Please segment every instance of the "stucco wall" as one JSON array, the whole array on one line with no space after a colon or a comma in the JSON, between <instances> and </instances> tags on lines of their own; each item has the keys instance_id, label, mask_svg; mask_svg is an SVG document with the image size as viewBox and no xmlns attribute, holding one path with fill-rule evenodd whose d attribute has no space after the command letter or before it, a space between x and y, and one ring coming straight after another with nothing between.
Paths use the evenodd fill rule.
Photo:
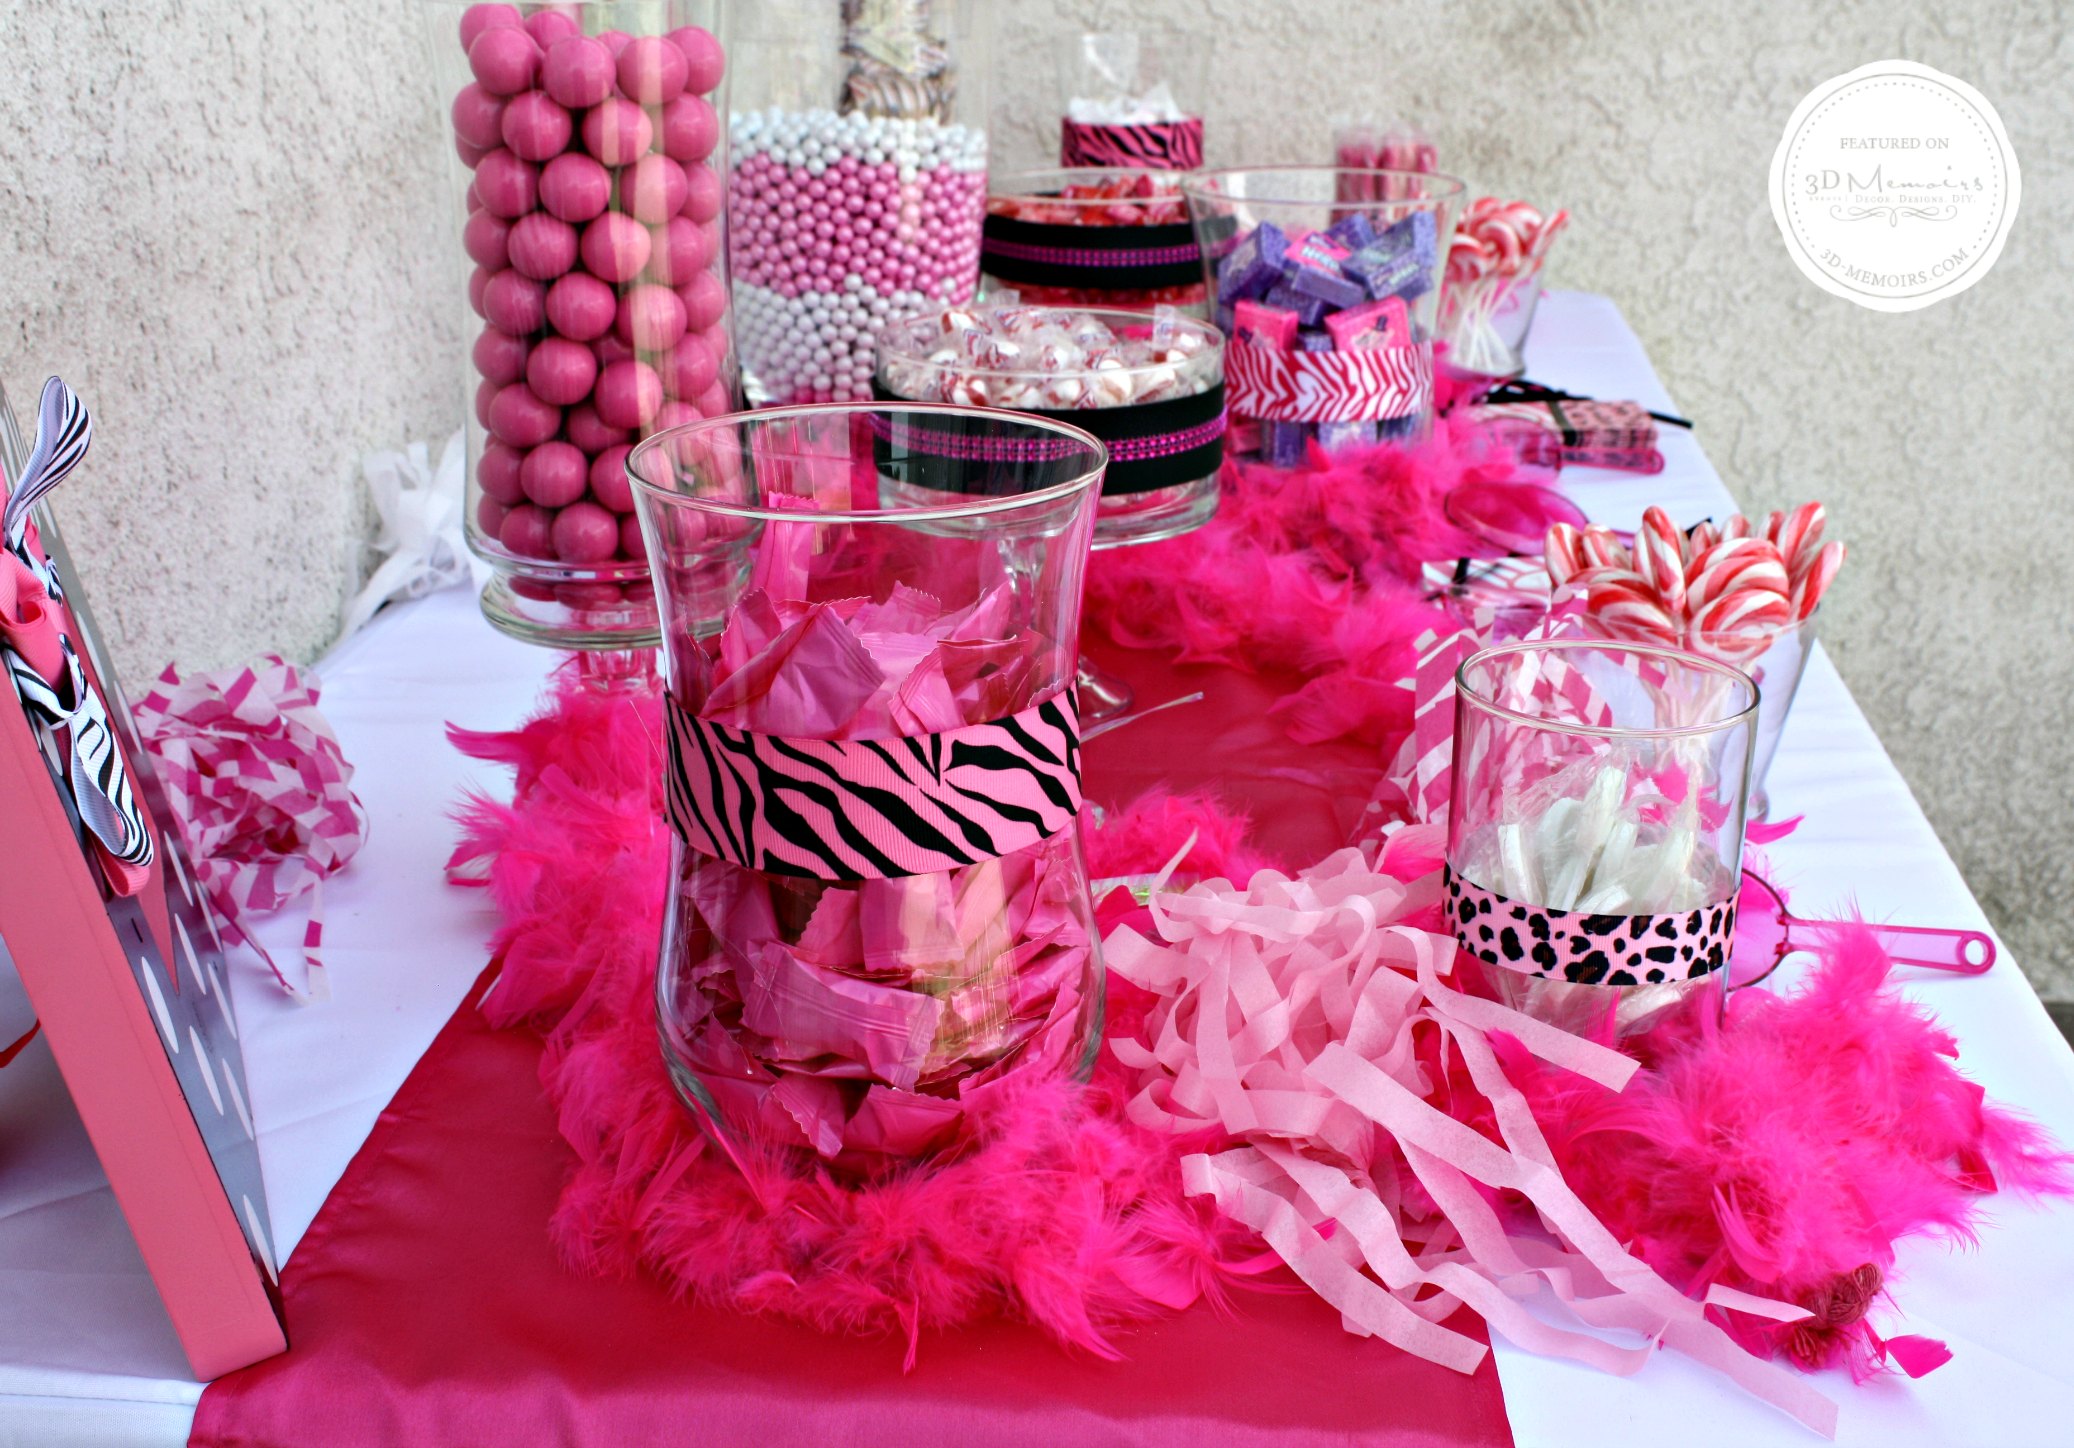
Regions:
<instances>
[{"instance_id":1,"label":"stucco wall","mask_svg":"<svg viewBox=\"0 0 2074 1448\"><path fill-rule=\"evenodd\" d=\"M2074 125L2074 39L2062 5L1679 3L1156 0L1031 5L992 0L997 12L997 147L1005 162L1038 163L1054 144L1048 37L1073 28L1200 25L1215 35L1209 144L1212 161L1319 161L1335 114L1417 117L1472 188L1569 206L1577 221L1558 249L1554 281L1616 296L1734 490L1753 510L1822 495L1856 553L1827 619L1827 643L1960 864L2035 979L2074 995L2074 782L2063 721L2074 686L2074 414L2064 404L2061 330L2074 305L2074 187L2060 158ZM62 502L126 672L231 661L267 646L306 656L325 643L353 568L359 452L450 430L463 409L455 310L439 296L440 115L423 80L417 6L404 0L299 7L258 0L0 9L1 90L0 375L22 395L48 370L64 371L96 407L97 459ZM2023 210L1997 269L1964 296L1910 316L1873 315L1816 290L1787 261L1765 203L1766 166L1791 108L1818 81L1896 55L1968 78L1997 104L2026 171Z\"/></svg>"}]
</instances>

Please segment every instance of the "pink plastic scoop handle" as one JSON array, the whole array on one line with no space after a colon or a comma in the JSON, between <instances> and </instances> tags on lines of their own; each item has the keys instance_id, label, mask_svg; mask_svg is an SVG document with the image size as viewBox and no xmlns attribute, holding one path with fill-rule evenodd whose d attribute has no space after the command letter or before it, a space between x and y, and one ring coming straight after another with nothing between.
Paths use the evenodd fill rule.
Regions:
<instances>
[{"instance_id":1,"label":"pink plastic scoop handle","mask_svg":"<svg viewBox=\"0 0 2074 1448\"><path fill-rule=\"evenodd\" d=\"M1929 968L1971 976L1983 974L1993 966L1998 955L1996 943L1982 931L1867 923L1895 964ZM1787 917L1791 926L1799 928L1821 928L1830 923Z\"/></svg>"}]
</instances>

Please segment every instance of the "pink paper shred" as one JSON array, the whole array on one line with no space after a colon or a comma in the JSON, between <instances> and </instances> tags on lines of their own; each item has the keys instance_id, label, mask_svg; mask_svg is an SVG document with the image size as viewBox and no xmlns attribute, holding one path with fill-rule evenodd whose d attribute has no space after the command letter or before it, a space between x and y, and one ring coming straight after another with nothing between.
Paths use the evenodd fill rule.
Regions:
<instances>
[{"instance_id":1,"label":"pink paper shred","mask_svg":"<svg viewBox=\"0 0 2074 1448\"><path fill-rule=\"evenodd\" d=\"M244 940L258 951L284 990L298 1001L327 998L329 987L322 958L322 881L345 866L363 843L367 819L350 786L352 770L319 706L318 680L271 654L245 667L187 676L170 665L134 709L139 727L204 888L233 941ZM294 985L256 939L251 921L307 894L312 898L303 940L304 984Z\"/></svg>"}]
</instances>

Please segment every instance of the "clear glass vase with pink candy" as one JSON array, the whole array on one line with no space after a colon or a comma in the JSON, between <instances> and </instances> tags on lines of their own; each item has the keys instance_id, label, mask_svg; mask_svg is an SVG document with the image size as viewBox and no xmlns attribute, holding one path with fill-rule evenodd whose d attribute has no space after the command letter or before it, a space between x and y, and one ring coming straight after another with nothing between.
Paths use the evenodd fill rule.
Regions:
<instances>
[{"instance_id":1,"label":"clear glass vase with pink candy","mask_svg":"<svg viewBox=\"0 0 2074 1448\"><path fill-rule=\"evenodd\" d=\"M876 332L891 318L973 298L977 284L986 181L992 0L761 0L733 11L728 203L736 327L747 397L758 405L869 399Z\"/></svg>"},{"instance_id":2,"label":"clear glass vase with pink candy","mask_svg":"<svg viewBox=\"0 0 2074 1448\"><path fill-rule=\"evenodd\" d=\"M747 1171L875 1173L958 1147L974 1117L1029 1084L1089 1070L1102 1012L1101 965L1080 840L1079 730L1073 690L1081 595L1107 451L1093 436L1061 422L963 407L888 404L769 409L666 431L637 446L628 461L664 618L667 816L674 858L657 987L662 1044L676 1086L713 1137Z\"/></svg>"},{"instance_id":3,"label":"clear glass vase with pink candy","mask_svg":"<svg viewBox=\"0 0 2074 1448\"><path fill-rule=\"evenodd\" d=\"M637 660L657 639L656 609L623 465L631 445L655 429L733 410L738 396L722 237L726 55L717 0L595 0L527 5L421 0L453 157L454 300L469 307L468 539L495 571L483 594L484 613L504 631L535 642Z\"/></svg>"}]
</instances>

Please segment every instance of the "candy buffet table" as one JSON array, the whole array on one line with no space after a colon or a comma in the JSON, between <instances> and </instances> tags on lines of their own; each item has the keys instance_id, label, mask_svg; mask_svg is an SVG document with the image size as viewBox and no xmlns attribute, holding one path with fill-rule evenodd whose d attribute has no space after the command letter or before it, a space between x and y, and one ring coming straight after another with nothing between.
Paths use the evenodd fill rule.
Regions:
<instances>
[{"instance_id":1,"label":"candy buffet table","mask_svg":"<svg viewBox=\"0 0 2074 1448\"><path fill-rule=\"evenodd\" d=\"M278 1249L291 1253L383 1106L480 973L492 920L479 896L445 886L441 869L454 832L445 814L463 788L503 782L444 745L442 723L508 727L534 704L549 657L490 632L463 591L385 612L323 663L324 707L341 737L372 822L368 847L328 894L326 951L337 998L315 1009L291 1006L255 966L233 979ZM0 1074L0 1444L183 1442L199 1393L42 1042ZM1904 1330L1945 1339L1956 1356L1930 1378L1856 1387L1834 1373L1821 1384L1843 1407L1839 1441L1870 1444L2063 1443L2074 1416L2074 1237L2065 1214L1998 1197L1979 1251L1959 1254L1918 1240L1902 1247ZM1769 781L1775 817L1807 814L1801 829L1770 850L1776 877L1810 914L1836 910L1852 897L1874 917L1986 929L1984 917L1826 657L1814 657ZM1661 1354L1627 1383L1516 1351L1499 1341L1495 1352L1518 1444L1786 1444L1816 1441L1796 1425L1675 1355ZM2066 1141L2074 1141L2074 1058L2008 956L1985 978L1914 977L1906 984L1960 1040L1966 1070L1996 1098L2033 1112ZM1529 348L1530 376L1577 391L1675 410L1617 309L1602 297L1556 293L1544 299ZM1595 519L1632 528L1645 504L1663 503L1681 525L1732 506L1695 438L1667 429L1665 471L1656 477L1573 471L1567 487ZM0 969L0 1041L19 1033L27 1014L11 972ZM267 943L292 948L300 919L276 921Z\"/></svg>"}]
</instances>

